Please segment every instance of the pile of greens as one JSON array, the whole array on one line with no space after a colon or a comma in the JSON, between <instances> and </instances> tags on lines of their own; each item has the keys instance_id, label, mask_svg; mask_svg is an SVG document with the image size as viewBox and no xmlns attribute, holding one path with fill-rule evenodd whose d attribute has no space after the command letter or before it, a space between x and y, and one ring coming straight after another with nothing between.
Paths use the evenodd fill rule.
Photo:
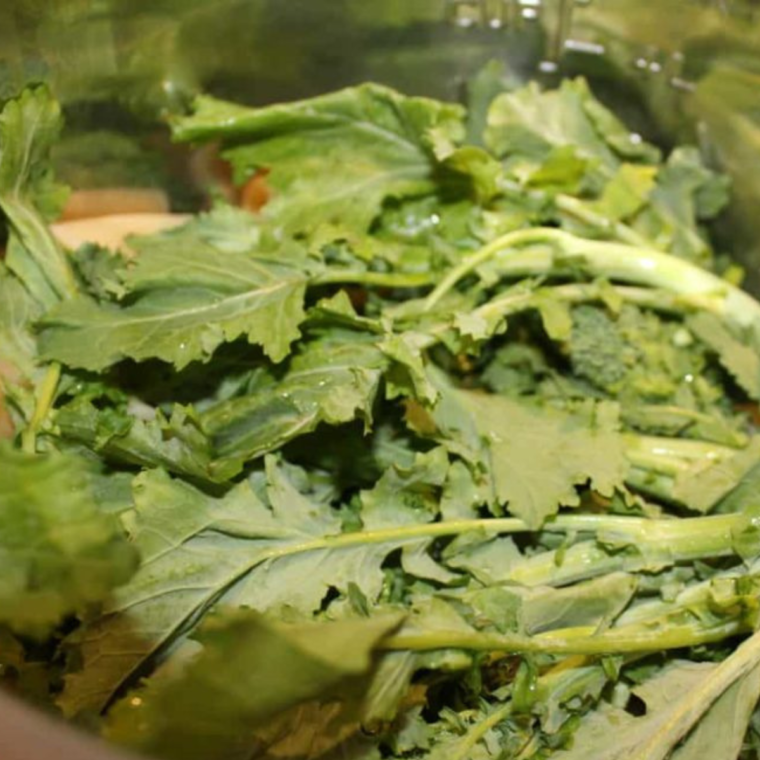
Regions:
<instances>
[{"instance_id":1,"label":"pile of greens","mask_svg":"<svg viewBox=\"0 0 760 760\"><path fill-rule=\"evenodd\" d=\"M28 89L0 113L0 204L7 220L8 248L0 269L0 405L13 433L0 447L0 684L125 746L166 758L212 760L316 758L454 760L752 758L760 746L760 445L755 417L760 391L760 305L736 286L737 270L713 251L705 228L728 202L728 184L689 146L662 153L628 130L578 79L553 90L505 90L497 67L488 67L469 86L467 107L411 97L371 84L292 104L253 109L202 97L172 125L177 141L220 143L239 183L266 169L272 197L259 216L222 204L173 231L129 240L130 256L89 245L64 253L47 227L65 195L48 164L60 127L60 110L45 88Z\"/></svg>"}]
</instances>

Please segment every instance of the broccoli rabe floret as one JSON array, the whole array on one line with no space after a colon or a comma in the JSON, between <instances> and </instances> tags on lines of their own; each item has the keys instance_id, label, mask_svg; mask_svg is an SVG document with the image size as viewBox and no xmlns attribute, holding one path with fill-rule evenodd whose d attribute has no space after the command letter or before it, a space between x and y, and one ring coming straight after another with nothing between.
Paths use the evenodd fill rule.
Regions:
<instances>
[{"instance_id":1,"label":"broccoli rabe floret","mask_svg":"<svg viewBox=\"0 0 760 760\"><path fill-rule=\"evenodd\" d=\"M634 353L620 334L619 328L610 316L601 308L589 305L581 305L573 310L573 325L570 343L570 361L575 374L584 378L600 389L613 392L619 388L629 372Z\"/></svg>"}]
</instances>

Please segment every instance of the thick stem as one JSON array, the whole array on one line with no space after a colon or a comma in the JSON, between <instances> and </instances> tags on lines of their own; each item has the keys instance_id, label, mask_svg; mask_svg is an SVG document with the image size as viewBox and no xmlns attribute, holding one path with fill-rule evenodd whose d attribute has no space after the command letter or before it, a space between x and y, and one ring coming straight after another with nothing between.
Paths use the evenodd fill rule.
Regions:
<instances>
[{"instance_id":1,"label":"thick stem","mask_svg":"<svg viewBox=\"0 0 760 760\"><path fill-rule=\"evenodd\" d=\"M733 553L733 533L747 526L751 519L740 512L726 515L663 520L600 514L581 514L559 515L543 524L542 531L554 533L594 533L603 536L605 542L616 545L646 546L661 548L674 558L683 559L724 555ZM519 518L487 518L431 523L355 532L315 539L297 544L291 544L263 553L260 558L270 559L325 548L337 548L459 535L479 531L494 535L532 532L531 528Z\"/></svg>"},{"instance_id":2,"label":"thick stem","mask_svg":"<svg viewBox=\"0 0 760 760\"><path fill-rule=\"evenodd\" d=\"M392 651L432 651L444 649L459 649L492 652L568 654L592 655L621 654L676 649L721 641L729 637L752 630L750 624L742 620L730 620L707 628L692 624L673 624L665 630L641 630L611 629L603 633L596 633L596 628L568 629L530 636L484 632L452 631L441 630L401 632L381 641L380 648Z\"/></svg>"},{"instance_id":3,"label":"thick stem","mask_svg":"<svg viewBox=\"0 0 760 760\"><path fill-rule=\"evenodd\" d=\"M760 303L743 291L702 268L674 256L646 248L579 238L561 230L550 228L533 228L509 233L493 241L465 259L446 276L428 297L425 308L430 309L463 278L488 261L498 258L500 271L505 276L529 276L546 275L556 270L555 255L559 253L566 257L577 257L591 276L661 288L675 294L695 299L706 298L713 302L711 309L743 326L753 326L760 331ZM549 245L520 251L522 245L547 243Z\"/></svg>"},{"instance_id":4,"label":"thick stem","mask_svg":"<svg viewBox=\"0 0 760 760\"><path fill-rule=\"evenodd\" d=\"M695 463L711 464L724 461L737 453L737 449L697 440L623 434L627 458L634 466L651 472L674 476L691 469Z\"/></svg>"},{"instance_id":5,"label":"thick stem","mask_svg":"<svg viewBox=\"0 0 760 760\"><path fill-rule=\"evenodd\" d=\"M694 561L701 558L736 556L735 536L751 525L751 517L736 513L728 515L714 515L704 518L692 518L657 520L622 517L619 523L606 522L605 527L595 531L595 540L582 540L559 552L551 550L525 558L509 571L508 580L526 586L562 586L619 571L628 572L655 572L680 562ZM578 522L576 533L591 533L590 529ZM577 517L596 517L592 515L578 515ZM626 523L630 518L637 522Z\"/></svg>"},{"instance_id":6,"label":"thick stem","mask_svg":"<svg viewBox=\"0 0 760 760\"><path fill-rule=\"evenodd\" d=\"M651 242L630 227L622 223L613 221L592 211L586 204L574 197L562 194L557 194L554 199L555 204L558 209L584 223L607 232L623 243L639 247L651 247Z\"/></svg>"},{"instance_id":7,"label":"thick stem","mask_svg":"<svg viewBox=\"0 0 760 760\"><path fill-rule=\"evenodd\" d=\"M559 231L548 228L532 228L509 232L486 245L478 251L465 258L459 265L453 268L428 297L425 302L425 311L431 310L451 288L464 277L478 267L505 249L530 243L543 242L549 242L555 239L555 234Z\"/></svg>"}]
</instances>

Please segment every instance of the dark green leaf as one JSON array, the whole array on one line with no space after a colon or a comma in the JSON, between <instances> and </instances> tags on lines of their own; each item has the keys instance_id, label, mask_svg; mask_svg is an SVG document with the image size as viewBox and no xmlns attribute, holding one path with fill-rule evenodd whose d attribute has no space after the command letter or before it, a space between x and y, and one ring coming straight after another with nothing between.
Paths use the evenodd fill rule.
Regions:
<instances>
[{"instance_id":1,"label":"dark green leaf","mask_svg":"<svg viewBox=\"0 0 760 760\"><path fill-rule=\"evenodd\" d=\"M435 163L429 141L435 132L457 139L463 131L461 107L422 98L408 98L380 85L368 84L297 103L252 109L201 96L196 102L194 114L175 123L174 134L180 140L217 140L237 144L224 153L235 167L238 180L243 182L258 168L270 169L267 180L276 193L265 209L265 217L290 232L313 231L321 222L333 222L364 232L379 212L384 198L417 195L434 190L432 174Z\"/></svg>"},{"instance_id":2,"label":"dark green leaf","mask_svg":"<svg viewBox=\"0 0 760 760\"><path fill-rule=\"evenodd\" d=\"M68 614L85 611L88 606L106 599L115 587L128 580L136 564L135 552L127 543L117 523L111 516L101 513L89 486L86 467L75 457L63 454L27 455L14 450L6 443L0 446L0 586L0 622L19 632L38 636L46 634Z\"/></svg>"},{"instance_id":3,"label":"dark green leaf","mask_svg":"<svg viewBox=\"0 0 760 760\"><path fill-rule=\"evenodd\" d=\"M0 206L8 217L15 237L15 243L8 252L8 266L21 277L26 286L42 305L49 307L58 299L72 296L77 288L70 263L45 224L45 219L55 215L65 198L67 191L53 182L49 158L51 147L58 138L62 123L60 107L45 87L24 90L19 97L6 103L0 115Z\"/></svg>"},{"instance_id":4,"label":"dark green leaf","mask_svg":"<svg viewBox=\"0 0 760 760\"><path fill-rule=\"evenodd\" d=\"M127 696L110 714L106 731L108 738L138 749L171 758L196 758L204 760L244 756L266 749L266 742L256 735L256 729L264 728L285 711L313 700L346 708L362 693L351 683L363 678L365 690L374 665L373 652L378 643L400 624L400 616L377 616L370 620L349 620L325 624L303 623L297 626L277 624L251 611L212 618L195 634L204 649L178 676L160 676L148 681L142 689ZM301 725L290 726L291 730L303 730L305 715L300 713ZM309 726L315 735L329 726Z\"/></svg>"},{"instance_id":5,"label":"dark green leaf","mask_svg":"<svg viewBox=\"0 0 760 760\"><path fill-rule=\"evenodd\" d=\"M131 297L128 305L104 304L80 297L62 305L45 317L40 336L40 352L43 357L86 369L101 370L123 359L129 358L140 361L154 357L173 363L179 370L195 360L207 361L218 346L244 336L251 343L261 345L272 361L281 361L289 352L291 343L300 335L299 326L304 317L303 301L306 281L303 271L278 261L277 253L258 255L252 253L226 252L197 239L189 246L181 235L165 235L153 240L147 239L136 247L146 249L123 279Z\"/></svg>"},{"instance_id":6,"label":"dark green leaf","mask_svg":"<svg viewBox=\"0 0 760 760\"><path fill-rule=\"evenodd\" d=\"M241 396L211 407L201 415L201 424L211 439L216 455L223 458L247 460L257 458L295 438L315 430L321 422L334 425L348 422L358 417L364 420L366 428L371 424L373 406L386 360L374 342L361 335L318 340L306 345L292 360L286 374L277 382L250 395Z\"/></svg>"}]
</instances>

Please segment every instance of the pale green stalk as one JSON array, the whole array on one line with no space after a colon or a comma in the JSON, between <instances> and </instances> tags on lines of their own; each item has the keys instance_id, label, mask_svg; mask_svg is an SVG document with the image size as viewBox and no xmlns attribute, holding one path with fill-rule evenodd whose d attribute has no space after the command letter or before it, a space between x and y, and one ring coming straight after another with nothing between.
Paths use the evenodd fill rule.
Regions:
<instances>
[{"instance_id":1,"label":"pale green stalk","mask_svg":"<svg viewBox=\"0 0 760 760\"><path fill-rule=\"evenodd\" d=\"M623 434L626 456L633 466L649 471L674 476L692 469L697 462L707 465L724 461L737 454L737 449L709 442L697 440Z\"/></svg>"},{"instance_id":2,"label":"pale green stalk","mask_svg":"<svg viewBox=\"0 0 760 760\"><path fill-rule=\"evenodd\" d=\"M608 218L594 212L585 204L577 198L563 194L557 194L554 199L555 204L560 210L584 223L608 233L622 242L631 245L642 247L650 247L652 242L627 225L620 222L613 221Z\"/></svg>"},{"instance_id":3,"label":"pale green stalk","mask_svg":"<svg viewBox=\"0 0 760 760\"><path fill-rule=\"evenodd\" d=\"M51 363L48 367L45 375L37 390L35 406L32 417L27 426L22 433L22 450L27 453L36 453L36 436L49 413L54 402L61 374L61 365L57 363Z\"/></svg>"},{"instance_id":4,"label":"pale green stalk","mask_svg":"<svg viewBox=\"0 0 760 760\"><path fill-rule=\"evenodd\" d=\"M466 258L445 277L427 298L425 307L430 310L462 279L488 261L497 261L499 270L504 276L532 276L549 274L556 269L556 256L576 257L591 276L661 288L678 295L713 300L713 310L743 326L752 326L760 331L760 304L745 292L707 271L680 258L651 249L616 243L587 240L554 228L534 228L507 233ZM521 250L523 246L542 243L547 245Z\"/></svg>"},{"instance_id":5,"label":"pale green stalk","mask_svg":"<svg viewBox=\"0 0 760 760\"><path fill-rule=\"evenodd\" d=\"M433 273L418 273L357 271L333 269L316 276L311 281L311 285L347 284L351 284L391 288L416 288L428 286L434 284L437 278Z\"/></svg>"},{"instance_id":6,"label":"pale green stalk","mask_svg":"<svg viewBox=\"0 0 760 760\"><path fill-rule=\"evenodd\" d=\"M752 628L747 621L740 619L726 621L710 626L703 626L699 622L673 623L664 630L653 630L640 629L629 631L624 628L610 629L602 633L597 633L595 628L564 629L531 636L472 631L418 630L394 634L381 642L380 649L392 651L432 651L444 649L462 649L470 651L491 652L534 653L596 655L622 654L677 649L721 641L732 636L748 632Z\"/></svg>"},{"instance_id":7,"label":"pale green stalk","mask_svg":"<svg viewBox=\"0 0 760 760\"><path fill-rule=\"evenodd\" d=\"M730 686L753 670L760 662L760 633L756 633L743 643L726 659L700 684L695 687L681 700L676 708L668 713L666 720L645 740L631 760L665 760L677 743L685 737L710 707Z\"/></svg>"}]
</instances>

